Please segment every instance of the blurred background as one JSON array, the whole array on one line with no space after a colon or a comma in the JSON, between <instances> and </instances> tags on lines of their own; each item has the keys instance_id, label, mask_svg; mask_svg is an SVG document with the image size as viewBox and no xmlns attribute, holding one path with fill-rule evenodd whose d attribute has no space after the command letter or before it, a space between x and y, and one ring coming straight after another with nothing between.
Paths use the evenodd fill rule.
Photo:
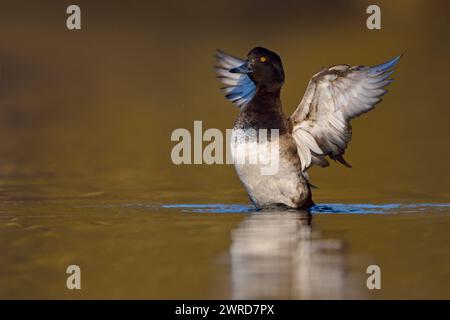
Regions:
<instances>
[{"instance_id":1,"label":"blurred background","mask_svg":"<svg viewBox=\"0 0 450 320\"><path fill-rule=\"evenodd\" d=\"M340 199L360 197L449 197L448 142L450 109L447 101L449 38L448 1L378 1L382 14L382 30L367 30L366 23L368 1L285 1L278 3L263 0L215 1L80 1L82 16L82 31L68 31L65 26L67 1L18 1L2 3L0 23L0 175L3 185L23 180L26 188L3 190L1 197L35 197L97 192L125 193L129 191L147 193L159 182L160 190L195 179L195 191L215 195L240 186L231 166L174 166L170 159L171 148L170 133L177 128L193 129L193 120L202 120L204 128L231 128L238 111L224 99L212 68L214 51L218 48L242 57L254 46L261 45L278 52L282 57L286 73L286 83L281 93L286 116L296 108L312 75L322 67L340 63L373 65L405 52L390 90L376 110L353 121L354 135L347 152L348 161L355 167L350 170L338 164L326 169L312 169L311 176L318 188L315 199L329 198ZM38 180L48 187L32 190ZM248 201L242 189L235 198Z\"/></svg>"},{"instance_id":2,"label":"blurred background","mask_svg":"<svg viewBox=\"0 0 450 320\"><path fill-rule=\"evenodd\" d=\"M122 209L86 209L97 205L108 206L114 203L248 203L248 199L231 165L173 165L170 158L172 130L179 128L193 129L193 120L202 120L204 128L230 129L239 111L222 97L213 69L215 50L219 48L242 58L254 46L264 46L278 53L283 60L287 80L281 94L284 111L289 116L300 102L310 77L324 66L336 64L376 65L404 52L389 92L375 110L353 121L353 139L345 155L353 169L334 164L325 169L313 168L310 173L313 184L319 187L314 194L315 202L372 203L407 202L450 202L449 137L448 75L449 71L449 1L375 1L381 8L382 30L368 30L366 9L373 1L350 0L344 1L275 1L257 0L199 1L29 1L17 0L0 3L0 194L2 219L0 225L3 237L1 265L2 297L59 297L69 295L58 287L66 274L55 275L68 264L79 260L90 267L98 282L87 297L211 298L209 282L222 272L208 259L229 247L230 232L243 218L233 216L180 218L161 214L144 218L140 208L121 217ZM318 218L319 224L332 237L348 237L361 256L367 250L397 271L387 275L393 282L398 274L407 275L381 297L403 297L416 293L398 285L413 282L424 269L439 276L432 282L423 281L425 296L449 297L450 292L442 285L449 276L445 263L432 259L442 256L439 249L432 255L426 246L421 252L432 256L417 258L415 254L418 243L391 248L400 229L403 235L420 234L421 227L397 229L402 224L395 220L384 224L372 216L362 221L357 234L351 234L349 218ZM66 6L75 3L81 7L82 31L69 31L66 27ZM130 281L113 291L109 280L114 277ZM425 235L448 231L438 220ZM149 275L151 283L166 286L158 291L149 288L141 275ZM379 243L372 242L387 225L392 229ZM411 253L402 263L395 262L399 251ZM446 251L449 238L443 237L440 248ZM115 261L118 256L122 264L111 267L105 262ZM175 274L179 274L178 282L171 282ZM155 266L149 274L147 265ZM94 242L103 249L91 247ZM209 261L200 267L198 261ZM104 215L113 212L113 218Z\"/></svg>"}]
</instances>

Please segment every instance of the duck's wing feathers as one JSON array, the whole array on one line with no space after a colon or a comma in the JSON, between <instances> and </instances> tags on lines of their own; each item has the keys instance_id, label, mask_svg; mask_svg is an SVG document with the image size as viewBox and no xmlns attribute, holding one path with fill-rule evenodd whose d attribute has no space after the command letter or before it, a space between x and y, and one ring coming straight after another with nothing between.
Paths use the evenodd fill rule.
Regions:
<instances>
[{"instance_id":1,"label":"duck's wing feathers","mask_svg":"<svg viewBox=\"0 0 450 320\"><path fill-rule=\"evenodd\" d=\"M324 167L329 165L326 156L349 166L343 157L346 148L351 139L352 133L350 123L352 119L374 108L376 104L380 102L382 97L387 91L385 87L393 81L389 78L401 56L399 56L387 62L373 67L365 66L358 66L338 65L322 70L313 76L299 105L289 119L292 125L292 131L297 147L303 171L314 164Z\"/></svg>"},{"instance_id":2,"label":"duck's wing feathers","mask_svg":"<svg viewBox=\"0 0 450 320\"><path fill-rule=\"evenodd\" d=\"M256 86L247 74L231 73L228 71L233 68L238 67L244 64L245 60L240 59L231 55L227 54L220 50L217 50L215 56L217 65L215 67L218 79L226 86L220 89L224 92L226 98L240 108L246 105L254 96L256 92Z\"/></svg>"}]
</instances>

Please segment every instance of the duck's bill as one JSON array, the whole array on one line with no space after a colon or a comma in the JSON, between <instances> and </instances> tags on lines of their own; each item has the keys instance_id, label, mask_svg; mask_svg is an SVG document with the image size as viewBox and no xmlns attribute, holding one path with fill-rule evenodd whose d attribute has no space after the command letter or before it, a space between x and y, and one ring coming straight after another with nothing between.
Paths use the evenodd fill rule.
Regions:
<instances>
[{"instance_id":1,"label":"duck's bill","mask_svg":"<svg viewBox=\"0 0 450 320\"><path fill-rule=\"evenodd\" d=\"M248 65L248 63L246 63L238 67L230 69L229 72L234 73L238 73L245 74L252 73L253 71Z\"/></svg>"}]
</instances>

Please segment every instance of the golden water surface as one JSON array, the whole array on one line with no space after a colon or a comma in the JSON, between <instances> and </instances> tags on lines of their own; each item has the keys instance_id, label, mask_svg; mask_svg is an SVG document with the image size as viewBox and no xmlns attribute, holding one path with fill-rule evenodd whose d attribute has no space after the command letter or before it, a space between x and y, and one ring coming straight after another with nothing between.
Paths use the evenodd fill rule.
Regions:
<instances>
[{"instance_id":1,"label":"golden water surface","mask_svg":"<svg viewBox=\"0 0 450 320\"><path fill-rule=\"evenodd\" d=\"M365 26L367 1L286 1L282 3L248 0L222 2L204 1L77 1L82 10L82 31L70 31L65 28L66 6L62 1L21 1L0 4L0 299L99 298L151 299L268 298L308 299L313 298L450 298L450 203L448 74L449 70L449 1L378 1L382 11L382 29L370 31ZM279 211L255 212L230 165L174 165L170 158L172 130L179 128L193 129L193 120L202 120L204 128L230 129L238 111L223 98L212 69L214 52L217 47L240 56L258 44L280 53L287 77L282 96L285 113L290 115L300 100L310 77L323 66L341 63L375 65L404 52L390 90L376 110L353 121L353 139L346 154L352 170L336 164L311 171L316 206L311 217L303 212ZM66 289L66 267L73 264L81 266L81 290ZM367 266L378 265L381 269L381 290L367 290Z\"/></svg>"}]
</instances>

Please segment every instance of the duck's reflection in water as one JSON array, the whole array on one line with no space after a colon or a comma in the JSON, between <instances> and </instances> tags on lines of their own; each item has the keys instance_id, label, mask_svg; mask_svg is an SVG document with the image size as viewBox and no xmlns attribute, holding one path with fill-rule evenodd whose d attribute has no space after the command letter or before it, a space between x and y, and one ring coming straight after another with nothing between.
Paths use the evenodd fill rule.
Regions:
<instances>
[{"instance_id":1,"label":"duck's reflection in water","mask_svg":"<svg viewBox=\"0 0 450 320\"><path fill-rule=\"evenodd\" d=\"M347 297L351 291L351 287L346 278L342 243L338 240L323 239L312 229L311 216L308 212L290 211L268 211L253 214L241 223L239 227L232 232L232 244L230 249L231 259L231 287L233 299L283 298L302 299L338 299Z\"/></svg>"}]
</instances>

